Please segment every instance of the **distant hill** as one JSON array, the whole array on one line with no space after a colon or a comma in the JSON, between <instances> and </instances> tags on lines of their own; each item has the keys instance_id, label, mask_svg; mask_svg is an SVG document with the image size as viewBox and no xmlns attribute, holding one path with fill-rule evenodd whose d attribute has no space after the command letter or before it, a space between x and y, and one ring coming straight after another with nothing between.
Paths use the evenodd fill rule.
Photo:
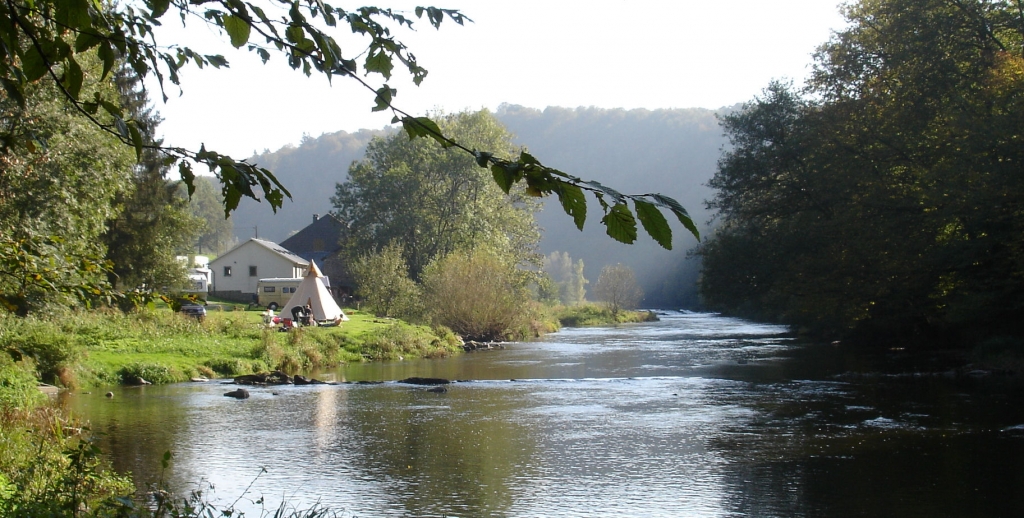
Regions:
<instances>
[{"instance_id":1,"label":"distant hill","mask_svg":"<svg viewBox=\"0 0 1024 518\"><path fill-rule=\"evenodd\" d=\"M683 204L701 229L710 217L702 204L712 193L705 185L713 174L722 148L726 143L713 110L700 109L638 110L551 107L541 110L504 104L495 115L517 136L517 141L545 164L586 179L594 179L626 193L658 192L674 197ZM647 296L644 303L651 307L692 307L696 305L695 287L697 265L685 260L686 251L697 243L678 223L673 225L674 250L666 251L643 234L634 246L617 243L605 235L598 203L590 198L588 220L583 232L578 231L556 201L550 204L537 217L544 231L541 252L566 251L575 259L584 259L586 277L594 283L604 265L622 262L634 268ZM253 227L258 227L260 237L278 242L311 223L313 214L329 212L335 183L344 179L350 163L361 158L368 140L384 131L361 130L355 133L339 132L306 139L299 145L253 157L261 165L275 171L294 197L275 217L266 205L245 201L233 217L236 235L242 240L253 236Z\"/></svg>"},{"instance_id":2,"label":"distant hill","mask_svg":"<svg viewBox=\"0 0 1024 518\"><path fill-rule=\"evenodd\" d=\"M347 178L347 170L352 162L363 158L367 144L374 136L384 134L385 130L361 130L354 133L342 131L322 135L316 138L305 136L299 146L288 146L272 152L266 151L249 159L259 165L270 169L292 194L292 200L285 200L282 208L275 214L266 203L258 203L246 198L242 199L236 212L232 216L236 238L242 241L256 236L279 243L311 223L315 214L325 214L331 211L330 197L335 193L335 184Z\"/></svg>"}]
</instances>

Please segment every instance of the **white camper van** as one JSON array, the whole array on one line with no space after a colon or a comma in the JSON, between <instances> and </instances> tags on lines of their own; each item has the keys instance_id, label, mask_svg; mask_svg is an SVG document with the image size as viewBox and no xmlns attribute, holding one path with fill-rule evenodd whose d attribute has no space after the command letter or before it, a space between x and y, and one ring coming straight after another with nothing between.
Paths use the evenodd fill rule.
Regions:
<instances>
[{"instance_id":1,"label":"white camper van","mask_svg":"<svg viewBox=\"0 0 1024 518\"><path fill-rule=\"evenodd\" d=\"M303 278L265 278L259 280L257 286L257 301L258 305L263 306L275 311L286 303L292 296L295 292L297 287L301 284Z\"/></svg>"}]
</instances>

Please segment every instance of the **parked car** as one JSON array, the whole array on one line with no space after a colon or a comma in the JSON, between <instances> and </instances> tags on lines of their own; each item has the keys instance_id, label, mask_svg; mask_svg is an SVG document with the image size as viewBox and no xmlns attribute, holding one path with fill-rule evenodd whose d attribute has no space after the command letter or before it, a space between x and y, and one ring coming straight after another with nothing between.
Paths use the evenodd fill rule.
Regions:
<instances>
[{"instance_id":1,"label":"parked car","mask_svg":"<svg viewBox=\"0 0 1024 518\"><path fill-rule=\"evenodd\" d=\"M195 304L187 304L182 306L181 307L181 312L183 315L190 316L196 318L200 322L204 322L207 312L205 307L201 305Z\"/></svg>"}]
</instances>

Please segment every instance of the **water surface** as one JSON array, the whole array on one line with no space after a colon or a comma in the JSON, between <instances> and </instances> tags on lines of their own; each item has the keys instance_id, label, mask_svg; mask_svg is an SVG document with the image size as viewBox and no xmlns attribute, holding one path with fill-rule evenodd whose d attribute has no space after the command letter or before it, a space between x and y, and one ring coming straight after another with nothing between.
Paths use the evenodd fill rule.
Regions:
<instances>
[{"instance_id":1,"label":"water surface","mask_svg":"<svg viewBox=\"0 0 1024 518\"><path fill-rule=\"evenodd\" d=\"M222 396L233 387L217 383L121 388L110 401L97 393L72 395L67 403L102 432L116 469L135 473L138 481L164 481L181 492L205 482L215 486L214 498L224 501L257 517L260 496L272 507L283 501L301 508L318 503L354 516L1019 516L1024 505L1024 389L1011 377L970 378L947 375L943 358L861 354L836 346L799 344L783 329L705 313L663 313L661 322L606 328L567 329L534 343L515 343L502 350L471 353L448 359L357 365L317 375L347 382L382 381L386 383L249 389L253 397L240 401ZM461 380L441 394L394 382L413 375ZM168 449L175 455L170 472L161 475L159 457Z\"/></svg>"}]
</instances>

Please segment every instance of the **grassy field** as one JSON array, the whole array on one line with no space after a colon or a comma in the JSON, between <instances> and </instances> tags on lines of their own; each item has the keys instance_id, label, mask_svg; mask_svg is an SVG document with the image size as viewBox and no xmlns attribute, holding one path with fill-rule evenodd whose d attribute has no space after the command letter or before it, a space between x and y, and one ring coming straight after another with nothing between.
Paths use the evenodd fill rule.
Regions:
<instances>
[{"instance_id":1,"label":"grassy field","mask_svg":"<svg viewBox=\"0 0 1024 518\"><path fill-rule=\"evenodd\" d=\"M71 312L43 317L19 318L0 316L0 346L16 359L31 357L45 382L76 388L138 382L139 378L154 383L179 382L196 376L225 377L277 369L293 373L351 362L444 356L460 351L458 340L450 331L414 325L391 319L380 319L359 311L347 312L351 320L336 327L312 327L283 332L264 325L259 311L234 310L242 307L211 305L205 320L201 322L163 307L126 315L116 311Z\"/></svg>"}]
</instances>

